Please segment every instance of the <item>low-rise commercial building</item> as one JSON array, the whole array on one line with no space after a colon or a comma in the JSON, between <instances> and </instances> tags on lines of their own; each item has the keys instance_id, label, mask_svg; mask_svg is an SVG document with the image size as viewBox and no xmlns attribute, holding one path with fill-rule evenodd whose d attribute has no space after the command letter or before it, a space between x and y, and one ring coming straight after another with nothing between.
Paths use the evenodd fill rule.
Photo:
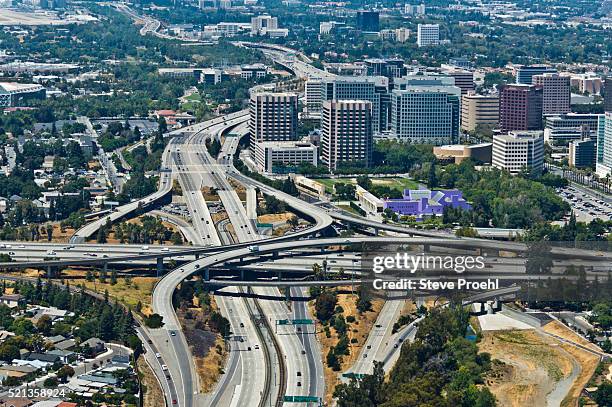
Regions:
<instances>
[{"instance_id":1,"label":"low-rise commercial building","mask_svg":"<svg viewBox=\"0 0 612 407\"><path fill-rule=\"evenodd\" d=\"M463 198L461 190L448 190L434 191L427 189L421 189L419 190L404 190L402 199L388 199L383 201L384 210L388 209L399 215L406 216L413 216L420 219L426 216L442 216L445 207L460 208L464 210L471 210L471 205Z\"/></svg>"},{"instance_id":2,"label":"low-rise commercial building","mask_svg":"<svg viewBox=\"0 0 612 407\"><path fill-rule=\"evenodd\" d=\"M29 100L37 99L40 100L44 100L46 96L46 90L42 85L36 84L28 84L12 82L2 82L0 85L0 107L7 107L20 106Z\"/></svg>"},{"instance_id":3,"label":"low-rise commercial building","mask_svg":"<svg viewBox=\"0 0 612 407\"><path fill-rule=\"evenodd\" d=\"M449 145L437 146L433 148L433 153L437 159L444 160L453 159L456 164L458 164L467 159L471 159L478 163L491 163L492 159L492 143L480 143L482 144L470 145Z\"/></svg>"},{"instance_id":4,"label":"low-rise commercial building","mask_svg":"<svg viewBox=\"0 0 612 407\"><path fill-rule=\"evenodd\" d=\"M316 166L318 162L318 158L317 147L309 143L286 141L284 142L264 142L256 143L254 149L254 158L258 171L266 173L280 173L295 172L295 168L303 163L307 163Z\"/></svg>"}]
</instances>

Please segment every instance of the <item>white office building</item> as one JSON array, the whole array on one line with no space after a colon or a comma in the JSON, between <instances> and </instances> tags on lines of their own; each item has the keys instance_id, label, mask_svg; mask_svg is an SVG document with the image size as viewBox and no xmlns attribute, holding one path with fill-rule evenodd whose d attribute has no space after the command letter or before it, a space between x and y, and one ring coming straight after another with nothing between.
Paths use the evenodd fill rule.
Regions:
<instances>
[{"instance_id":1,"label":"white office building","mask_svg":"<svg viewBox=\"0 0 612 407\"><path fill-rule=\"evenodd\" d=\"M440 41L439 28L439 24L418 24L417 41L417 45L420 47L432 46L439 45Z\"/></svg>"},{"instance_id":2,"label":"white office building","mask_svg":"<svg viewBox=\"0 0 612 407\"><path fill-rule=\"evenodd\" d=\"M492 166L506 170L513 174L517 174L522 171L527 170L533 173L541 173L543 169L544 159L544 141L542 131L515 131L504 135L495 135L493 139Z\"/></svg>"},{"instance_id":3,"label":"white office building","mask_svg":"<svg viewBox=\"0 0 612 407\"><path fill-rule=\"evenodd\" d=\"M287 141L285 142L263 142L255 144L254 153L254 160L259 172L271 174L278 173L295 172L293 168L303 163L307 163L316 166L318 162L318 156L317 147L312 144L301 142Z\"/></svg>"},{"instance_id":4,"label":"white office building","mask_svg":"<svg viewBox=\"0 0 612 407\"><path fill-rule=\"evenodd\" d=\"M391 94L391 126L390 130L391 136L408 143L442 145L455 143L459 135L461 89L454 85L454 79L450 77L438 76L418 76L414 75L398 79L394 84L395 88Z\"/></svg>"}]
</instances>

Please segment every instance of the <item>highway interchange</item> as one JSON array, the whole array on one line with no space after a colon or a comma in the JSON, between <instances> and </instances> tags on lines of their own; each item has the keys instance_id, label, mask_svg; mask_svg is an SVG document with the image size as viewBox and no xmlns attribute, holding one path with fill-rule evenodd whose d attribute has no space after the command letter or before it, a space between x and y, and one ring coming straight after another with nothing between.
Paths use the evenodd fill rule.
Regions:
<instances>
[{"instance_id":1,"label":"highway interchange","mask_svg":"<svg viewBox=\"0 0 612 407\"><path fill-rule=\"evenodd\" d=\"M215 267L250 258L253 263L239 267L271 273L288 270L306 272L313 262L332 261L330 272L341 268L357 273L358 257L353 254L306 255L303 250L336 246L348 246L369 243L428 243L463 248L476 246L484 249L525 251L524 244L473 239L454 239L445 232L419 230L384 224L313 205L240 174L232 165L240 136L246 134L247 111L241 111L172 132L163 156L158 190L153 194L122 206L79 229L67 244L34 243L6 243L0 247L0 252L12 254L16 261L11 267L85 265L131 262L158 265L166 258L180 259L186 263L164 275L153 290L152 309L163 317L164 325L161 329L139 328L138 332L145 344L147 361L153 368L169 405L186 406L249 406L282 405L284 395L324 397L323 355L310 325L275 326L279 320L307 320L313 318L302 298L307 297L306 286L321 283L310 281L285 283L291 301L285 301L278 287L265 281L251 282L251 287L221 286L214 296L220 311L230 322L229 355L223 374L214 390L207 394L201 394L199 379L188 344L172 302L176 287L194 274L207 274ZM182 227L191 231L184 234L194 247L83 244L108 222L112 223L138 213L152 211L169 195L175 183L179 183L191 221L187 225L175 220ZM402 311L406 300L402 298L387 300L355 364L346 373L371 373L375 361L382 361L387 372L398 358L402 342L414 338L417 320L392 334L392 327ZM259 234L255 222L253 193L255 189L284 201L296 213L310 221L311 226L279 238L266 238ZM354 225L377 232L383 230L402 235L391 237L375 237L323 238L323 234L334 222ZM273 47L266 53L301 77L321 76L323 72L292 56L280 47ZM215 188L228 219L215 223L209 209L209 204L201 192L204 187ZM557 254L581 258L585 261L610 262L610 254L583 250L557 250ZM223 141L219 158L210 157L204 142L214 138ZM511 286L475 299L499 298L515 289ZM235 188L238 183L246 189L247 205L246 209ZM269 255L277 256L298 250L299 256L270 260ZM154 21L145 21L144 32L159 29Z\"/></svg>"}]
</instances>

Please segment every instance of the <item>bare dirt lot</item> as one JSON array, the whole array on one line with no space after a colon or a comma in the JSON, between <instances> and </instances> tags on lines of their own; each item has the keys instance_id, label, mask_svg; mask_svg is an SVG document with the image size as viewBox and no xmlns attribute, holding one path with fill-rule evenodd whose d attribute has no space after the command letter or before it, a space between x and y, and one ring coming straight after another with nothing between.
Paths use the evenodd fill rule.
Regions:
<instances>
[{"instance_id":1,"label":"bare dirt lot","mask_svg":"<svg viewBox=\"0 0 612 407\"><path fill-rule=\"evenodd\" d=\"M573 366L572 357L561 349L556 341L533 330L492 331L484 332L483 339L479 345L480 351L490 353L492 358L500 360L504 364L494 364L494 368L486 380L486 384L498 400L498 405L506 407L546 406L546 395L553 390L559 380L570 375Z\"/></svg>"}]
</instances>

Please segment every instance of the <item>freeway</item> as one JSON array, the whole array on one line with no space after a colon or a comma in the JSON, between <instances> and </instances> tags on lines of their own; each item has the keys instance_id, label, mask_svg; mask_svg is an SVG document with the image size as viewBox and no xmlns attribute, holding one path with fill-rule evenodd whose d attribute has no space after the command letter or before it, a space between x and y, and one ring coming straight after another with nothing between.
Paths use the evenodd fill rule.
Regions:
<instances>
[{"instance_id":1,"label":"freeway","mask_svg":"<svg viewBox=\"0 0 612 407\"><path fill-rule=\"evenodd\" d=\"M149 207L165 196L171 191L172 185L172 178L169 172L161 172L160 177L160 183L157 191L151 195L118 207L112 213L97 220L87 224L74 233L70 240L71 243L83 243L91 237L103 226L108 222L112 223L123 218L137 210ZM171 153L173 146L172 140L166 148L162 156L162 169L170 165Z\"/></svg>"}]
</instances>

